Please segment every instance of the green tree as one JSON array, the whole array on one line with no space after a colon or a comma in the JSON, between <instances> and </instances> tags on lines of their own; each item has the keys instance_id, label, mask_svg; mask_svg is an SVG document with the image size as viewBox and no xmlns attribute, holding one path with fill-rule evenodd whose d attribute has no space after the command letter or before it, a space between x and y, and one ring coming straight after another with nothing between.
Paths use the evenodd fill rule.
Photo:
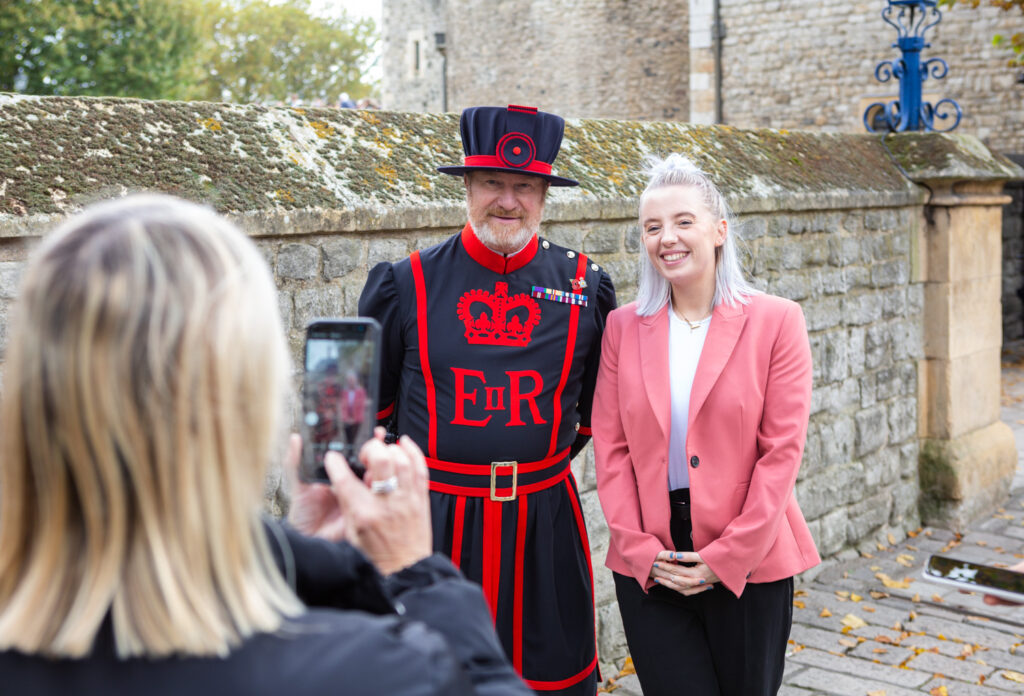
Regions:
<instances>
[{"instance_id":1,"label":"green tree","mask_svg":"<svg viewBox=\"0 0 1024 696\"><path fill-rule=\"evenodd\" d=\"M194 95L199 98L247 102L258 101L283 101L293 94L308 102L320 97L334 102L342 91L356 99L370 93L371 85L363 81L362 75L376 42L376 27L370 19L353 20L343 13L334 17L318 17L311 14L309 0L293 0L289 2L271 2L267 0L236 0L225 5L215 23L210 51L202 58L200 78Z\"/></svg>"},{"instance_id":2,"label":"green tree","mask_svg":"<svg viewBox=\"0 0 1024 696\"><path fill-rule=\"evenodd\" d=\"M1024 32L1016 32L1009 37L998 33L992 39L993 44L997 46L1004 46L1013 52L1008 61L1009 66L1024 65ZM1008 12L1017 10L1024 16L1024 0L985 0L986 4L996 7ZM983 0L940 0L941 5L952 7L954 5L966 5L976 9Z\"/></svg>"},{"instance_id":3,"label":"green tree","mask_svg":"<svg viewBox=\"0 0 1024 696\"><path fill-rule=\"evenodd\" d=\"M182 98L187 94L194 61L194 51L201 42L203 0L28 0L4 0L0 5L0 91L20 91L33 94L130 96L144 98Z\"/></svg>"}]
</instances>

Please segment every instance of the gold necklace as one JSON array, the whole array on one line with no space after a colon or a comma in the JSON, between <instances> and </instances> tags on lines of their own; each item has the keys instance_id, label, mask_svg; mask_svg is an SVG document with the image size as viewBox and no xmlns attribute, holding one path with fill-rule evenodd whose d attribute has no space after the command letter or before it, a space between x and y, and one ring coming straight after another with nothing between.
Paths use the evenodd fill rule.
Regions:
<instances>
[{"instance_id":1,"label":"gold necklace","mask_svg":"<svg viewBox=\"0 0 1024 696\"><path fill-rule=\"evenodd\" d=\"M704 319L694 322L690 321L680 310L677 313L686 323L691 331L691 332L695 331L700 328Z\"/></svg>"}]
</instances>

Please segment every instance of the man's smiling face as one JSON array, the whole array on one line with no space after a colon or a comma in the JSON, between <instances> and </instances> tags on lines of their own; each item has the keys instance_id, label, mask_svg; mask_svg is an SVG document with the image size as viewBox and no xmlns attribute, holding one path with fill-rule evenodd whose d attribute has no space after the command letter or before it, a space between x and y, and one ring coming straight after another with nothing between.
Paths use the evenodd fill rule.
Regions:
<instances>
[{"instance_id":1,"label":"man's smiling face","mask_svg":"<svg viewBox=\"0 0 1024 696\"><path fill-rule=\"evenodd\" d=\"M468 214L469 220L478 238L489 248L498 253L509 254L521 250L539 230L548 184L542 177L494 170L481 170L468 173L464 178L466 189Z\"/></svg>"}]
</instances>

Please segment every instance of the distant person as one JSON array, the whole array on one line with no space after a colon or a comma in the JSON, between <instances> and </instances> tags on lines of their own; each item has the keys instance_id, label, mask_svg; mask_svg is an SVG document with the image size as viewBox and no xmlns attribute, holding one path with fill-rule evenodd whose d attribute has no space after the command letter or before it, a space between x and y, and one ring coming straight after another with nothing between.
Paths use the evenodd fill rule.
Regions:
<instances>
[{"instance_id":1,"label":"distant person","mask_svg":"<svg viewBox=\"0 0 1024 696\"><path fill-rule=\"evenodd\" d=\"M93 207L45 238L26 269L7 348L0 416L0 669L3 693L42 696L172 695L487 694L506 696L530 694L501 653L482 594L443 557L432 555L426 469L421 452L408 439L390 447L375 438L361 450L368 480L359 482L336 452L326 457L333 486L298 486L291 519L320 540L307 537L261 516L265 469L283 441L283 407L291 373L271 275L260 253L242 233L207 209L163 196L139 196ZM293 435L287 461L294 472L301 444Z\"/></svg>"},{"instance_id":2,"label":"distant person","mask_svg":"<svg viewBox=\"0 0 1024 696\"><path fill-rule=\"evenodd\" d=\"M346 109L356 108L356 104L351 98L347 92L342 92L338 99L338 107Z\"/></svg>"},{"instance_id":3,"label":"distant person","mask_svg":"<svg viewBox=\"0 0 1024 696\"><path fill-rule=\"evenodd\" d=\"M650 159L649 182L640 199L641 274L636 301L610 313L603 342L593 417L597 489L611 535L608 557L629 649L645 696L765 696L776 694L781 685L792 616L793 576L821 562L793 493L808 427L812 379L811 351L801 307L792 301L760 293L746 282L738 261L726 200L708 176L682 155Z\"/></svg>"}]
</instances>

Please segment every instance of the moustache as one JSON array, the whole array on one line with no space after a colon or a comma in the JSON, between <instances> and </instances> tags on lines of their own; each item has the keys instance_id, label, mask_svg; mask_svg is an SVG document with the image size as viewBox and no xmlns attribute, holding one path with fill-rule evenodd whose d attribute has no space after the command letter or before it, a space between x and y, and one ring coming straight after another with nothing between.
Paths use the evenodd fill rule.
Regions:
<instances>
[{"instance_id":1,"label":"moustache","mask_svg":"<svg viewBox=\"0 0 1024 696\"><path fill-rule=\"evenodd\" d=\"M524 216L520 213L515 211L511 211L499 208L493 208L486 211L487 215L501 217L515 218L519 219Z\"/></svg>"}]
</instances>

